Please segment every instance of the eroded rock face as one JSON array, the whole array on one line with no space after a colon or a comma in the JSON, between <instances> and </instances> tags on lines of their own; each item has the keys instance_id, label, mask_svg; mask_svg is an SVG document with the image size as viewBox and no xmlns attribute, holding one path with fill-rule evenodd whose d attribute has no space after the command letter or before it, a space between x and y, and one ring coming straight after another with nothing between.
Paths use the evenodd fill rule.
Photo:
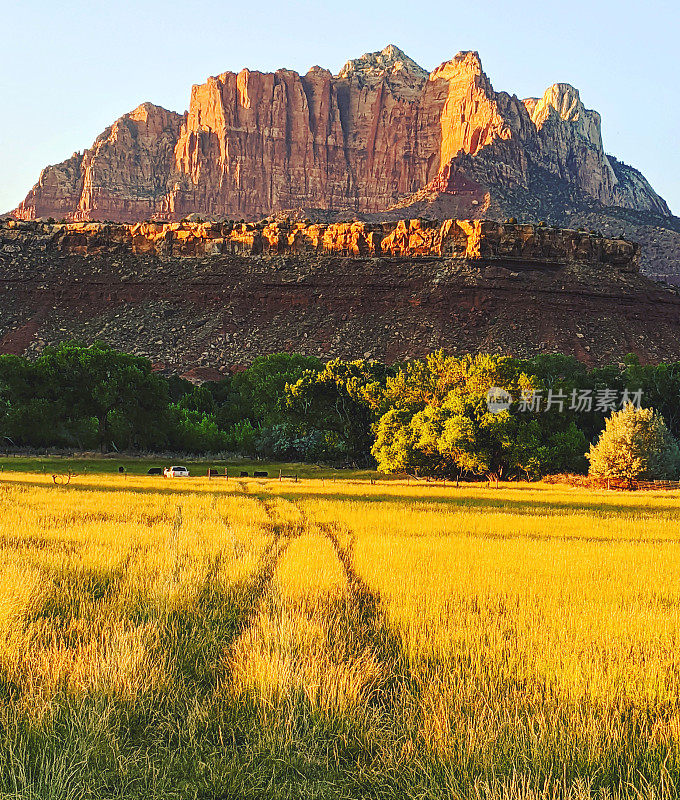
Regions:
<instances>
[{"instance_id":1,"label":"eroded rock face","mask_svg":"<svg viewBox=\"0 0 680 800\"><path fill-rule=\"evenodd\" d=\"M0 243L4 244L5 258L39 244L42 250L67 256L113 256L119 251L135 256L149 255L163 261L176 257L217 257L228 255L264 257L297 256L386 257L416 260L420 257L491 261L522 269L579 263L625 272L639 272L639 247L631 241L607 239L580 231L556 229L527 224L502 223L486 220L446 220L442 222L412 219L393 222L368 223L359 221L333 224L282 222L264 224L181 221L173 223L152 222L130 225L91 222L55 223L8 221L5 228L0 227Z\"/></svg>"},{"instance_id":2,"label":"eroded rock face","mask_svg":"<svg viewBox=\"0 0 680 800\"><path fill-rule=\"evenodd\" d=\"M614 186L618 181L604 151L601 135L601 119L598 113L585 108L576 89L568 84L556 84L547 89L543 97L539 99L529 99L524 102L538 133L542 166L570 183L578 186L591 196L605 204L612 203ZM648 201L654 203L654 199L651 195Z\"/></svg>"},{"instance_id":3,"label":"eroded rock face","mask_svg":"<svg viewBox=\"0 0 680 800\"><path fill-rule=\"evenodd\" d=\"M522 356L550 352L570 353L592 364L612 363L632 351L644 361L680 359L680 296L637 272L637 247L629 241L590 236L578 231L477 220L402 220L393 222L326 224L277 223L266 225L207 222L112 224L85 222L60 225L21 220L0 225L0 353L38 354L46 346L69 338L86 343L98 340L149 357L159 369L211 378L249 363L258 355L285 351L351 359L368 357L394 362L443 348L451 352L502 352Z\"/></svg>"},{"instance_id":4,"label":"eroded rock face","mask_svg":"<svg viewBox=\"0 0 680 800\"><path fill-rule=\"evenodd\" d=\"M418 200L422 191L458 198L469 215L488 214L496 196L506 198L537 193L536 170L551 176L567 191L603 204L668 215L668 208L643 177L633 169L610 161L603 150L598 113L585 109L575 88L563 83L550 87L542 98L523 100L494 90L476 53L464 51L429 74L392 44L385 49L348 62L337 76L315 66L304 76L292 71L223 73L192 89L189 111L183 116L147 103L121 118L99 136L90 149L42 172L38 183L14 213L20 220L49 216L71 220L109 219L129 222L152 218L177 220L194 211L212 218L256 219L281 209L310 208L349 214L370 214Z\"/></svg>"},{"instance_id":5,"label":"eroded rock face","mask_svg":"<svg viewBox=\"0 0 680 800\"><path fill-rule=\"evenodd\" d=\"M159 200L167 192L168 166L172 160L183 116L149 103L144 103L118 120L97 137L92 147L81 154L75 152L70 159L55 166L47 167L16 213L17 218L30 219L50 216L75 220L102 219L146 219L155 213Z\"/></svg>"}]
</instances>

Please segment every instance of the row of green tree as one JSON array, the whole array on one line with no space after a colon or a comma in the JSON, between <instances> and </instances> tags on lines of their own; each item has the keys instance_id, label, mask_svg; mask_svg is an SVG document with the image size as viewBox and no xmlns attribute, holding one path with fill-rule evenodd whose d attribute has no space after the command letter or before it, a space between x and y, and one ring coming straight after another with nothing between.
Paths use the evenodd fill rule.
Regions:
<instances>
[{"instance_id":1,"label":"row of green tree","mask_svg":"<svg viewBox=\"0 0 680 800\"><path fill-rule=\"evenodd\" d=\"M376 465L382 470L451 477L469 475L533 477L552 472L587 471L586 453L624 398L633 396L662 415L674 437L680 435L680 362L642 366L634 355L613 366L591 369L570 356L542 355L529 359L488 355L454 357L438 351L423 359L389 366L375 361L325 361L298 354L277 354L256 358L249 368L218 381L196 385L179 377L166 377L153 371L149 361L98 343L88 347L66 343L47 349L36 359L7 355L0 357L0 434L6 446L61 447L109 450L167 450L195 453L232 452L250 456L365 466ZM486 395L493 386L508 391L512 401L509 409L491 414ZM543 400L540 408L530 397Z\"/></svg>"}]
</instances>

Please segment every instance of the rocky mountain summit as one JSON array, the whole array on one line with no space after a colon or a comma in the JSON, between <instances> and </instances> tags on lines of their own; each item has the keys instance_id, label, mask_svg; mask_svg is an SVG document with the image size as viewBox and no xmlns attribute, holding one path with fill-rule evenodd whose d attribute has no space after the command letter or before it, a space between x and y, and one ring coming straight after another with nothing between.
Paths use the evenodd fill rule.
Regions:
<instances>
[{"instance_id":1,"label":"rocky mountain summit","mask_svg":"<svg viewBox=\"0 0 680 800\"><path fill-rule=\"evenodd\" d=\"M336 76L316 65L303 76L291 70L226 72L192 88L189 110L182 115L145 102L101 133L90 149L42 172L39 181L13 215L22 220L50 217L71 221L106 220L134 222L152 219L175 221L194 213L213 220L254 220L285 211L295 218L313 217L320 221L400 219L406 217L518 219L599 230L608 236L626 235L642 243L642 269L654 276L680 280L680 223L642 174L605 153L598 113L585 108L575 87L560 82L548 88L541 98L522 99L494 89L476 52L463 52L428 73L394 45L348 62Z\"/></svg>"}]
</instances>

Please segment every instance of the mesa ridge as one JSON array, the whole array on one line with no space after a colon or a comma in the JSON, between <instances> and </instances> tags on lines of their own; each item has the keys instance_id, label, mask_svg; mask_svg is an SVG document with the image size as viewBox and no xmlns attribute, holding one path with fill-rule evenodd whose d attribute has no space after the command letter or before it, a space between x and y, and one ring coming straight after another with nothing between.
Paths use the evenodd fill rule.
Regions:
<instances>
[{"instance_id":1,"label":"mesa ridge","mask_svg":"<svg viewBox=\"0 0 680 800\"><path fill-rule=\"evenodd\" d=\"M6 221L5 252L15 252L13 242L20 248L30 240L40 241L42 248L66 254L101 255L120 246L134 255L153 255L161 259L192 256L200 257L228 255L251 256L313 255L362 256L463 258L470 260L487 259L522 265L577 262L592 262L632 271L639 270L639 246L623 239L613 240L579 231L554 229L528 224L502 223L486 220L429 220L414 219L377 223L354 222L329 224L305 222L226 223L185 220L177 223L149 222L131 225L104 223L55 223Z\"/></svg>"},{"instance_id":2,"label":"mesa ridge","mask_svg":"<svg viewBox=\"0 0 680 800\"><path fill-rule=\"evenodd\" d=\"M119 224L85 222L58 224L13 220L0 225L0 352L38 355L46 345L69 339L86 343L98 340L150 358L157 369L205 380L248 365L258 355L276 352L299 352L326 358L374 358L391 363L443 348L451 352L506 352L521 356L552 352L568 352L592 365L610 363L633 351L645 362L680 358L680 299L675 291L640 274L638 245L622 239L612 240L578 231L481 220L409 221L375 223L300 223L283 221L258 223L199 222Z\"/></svg>"}]
</instances>

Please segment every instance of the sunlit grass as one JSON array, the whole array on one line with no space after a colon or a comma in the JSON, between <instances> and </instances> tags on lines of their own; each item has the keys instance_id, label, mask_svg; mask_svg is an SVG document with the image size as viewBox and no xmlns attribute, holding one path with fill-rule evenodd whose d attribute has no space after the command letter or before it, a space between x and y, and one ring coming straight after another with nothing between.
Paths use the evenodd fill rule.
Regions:
<instances>
[{"instance_id":1,"label":"sunlit grass","mask_svg":"<svg viewBox=\"0 0 680 800\"><path fill-rule=\"evenodd\" d=\"M346 539L354 539L354 563L359 575L377 592L390 624L397 630L409 667L409 690L400 698L420 744L460 780L465 775L487 781L521 773L532 792L543 786L575 785L578 778L619 791L642 785L668 786L669 775L677 779L680 762L680 549L677 521L678 497L657 494L617 495L526 486L499 490L395 487L368 487L365 499L321 497L309 488L303 505L315 518L338 521Z\"/></svg>"},{"instance_id":2,"label":"sunlit grass","mask_svg":"<svg viewBox=\"0 0 680 800\"><path fill-rule=\"evenodd\" d=\"M530 484L453 486L397 481L372 484L357 479L185 481L117 475L79 476L69 486L56 486L43 474L3 473L0 477L0 797L459 797L500 798L675 797L680 779L680 500L676 493L615 493Z\"/></svg>"}]
</instances>

